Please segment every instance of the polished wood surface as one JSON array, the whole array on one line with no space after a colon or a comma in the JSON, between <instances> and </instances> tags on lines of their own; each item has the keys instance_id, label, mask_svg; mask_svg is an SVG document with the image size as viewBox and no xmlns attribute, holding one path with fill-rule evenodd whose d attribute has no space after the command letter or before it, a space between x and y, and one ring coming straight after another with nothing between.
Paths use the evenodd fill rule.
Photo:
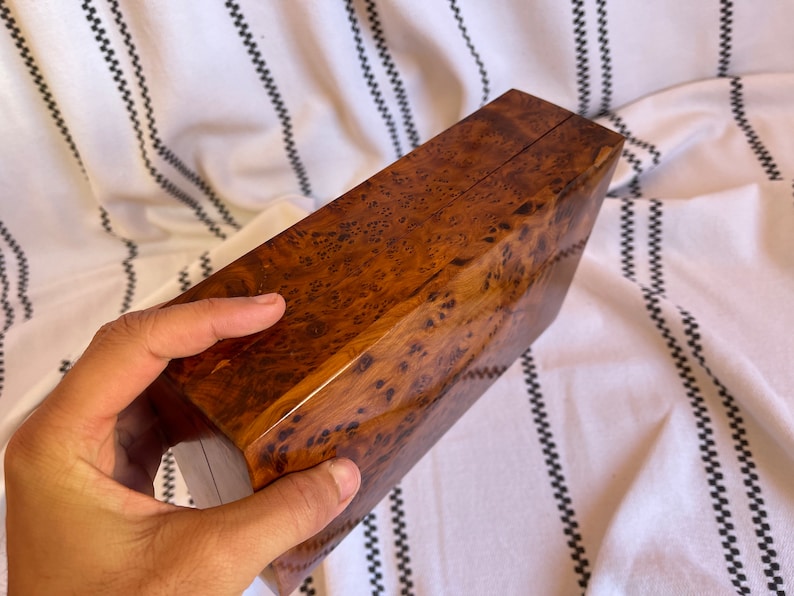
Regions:
<instances>
[{"instance_id":1,"label":"polished wood surface","mask_svg":"<svg viewBox=\"0 0 794 596\"><path fill-rule=\"evenodd\" d=\"M602 201L622 144L621 136L567 111L517 91L510 91L315 213L181 295L173 302L278 291L287 299L286 316L270 330L245 338L224 340L200 356L173 361L151 391L194 499L202 507L228 502L262 488L283 474L304 469L336 455L350 457L362 468L362 490L344 514L323 532L274 561L263 575L278 593L289 593L379 501L556 316Z\"/></svg>"}]
</instances>

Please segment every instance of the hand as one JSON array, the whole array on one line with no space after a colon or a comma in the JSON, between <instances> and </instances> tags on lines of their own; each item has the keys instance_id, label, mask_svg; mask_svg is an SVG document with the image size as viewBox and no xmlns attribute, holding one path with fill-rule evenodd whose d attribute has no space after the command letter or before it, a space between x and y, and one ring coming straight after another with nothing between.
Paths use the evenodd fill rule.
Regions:
<instances>
[{"instance_id":1,"label":"hand","mask_svg":"<svg viewBox=\"0 0 794 596\"><path fill-rule=\"evenodd\" d=\"M318 532L347 506L360 486L360 472L350 460L338 459L281 479L248 498L216 508L197 510L162 503L151 496L153 478L164 447L154 424L154 415L142 393L173 358L197 354L221 339L243 336L272 326L284 313L284 300L275 294L257 297L208 300L127 314L99 331L79 361L13 437L6 451L7 529L10 594L91 593L116 594L241 593L275 557Z\"/></svg>"}]
</instances>

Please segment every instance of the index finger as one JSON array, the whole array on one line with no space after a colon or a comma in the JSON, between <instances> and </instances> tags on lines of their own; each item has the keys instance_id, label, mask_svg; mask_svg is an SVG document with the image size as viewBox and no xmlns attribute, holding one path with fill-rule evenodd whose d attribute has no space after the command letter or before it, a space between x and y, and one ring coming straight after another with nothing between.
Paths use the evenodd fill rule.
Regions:
<instances>
[{"instance_id":1,"label":"index finger","mask_svg":"<svg viewBox=\"0 0 794 596\"><path fill-rule=\"evenodd\" d=\"M217 298L129 313L100 329L84 353L49 398L59 408L59 415L71 418L80 426L106 420L112 420L152 383L165 368L171 359L198 354L222 339L245 336L268 328L280 319L285 309L284 299L275 293L260 296L233 298Z\"/></svg>"}]
</instances>

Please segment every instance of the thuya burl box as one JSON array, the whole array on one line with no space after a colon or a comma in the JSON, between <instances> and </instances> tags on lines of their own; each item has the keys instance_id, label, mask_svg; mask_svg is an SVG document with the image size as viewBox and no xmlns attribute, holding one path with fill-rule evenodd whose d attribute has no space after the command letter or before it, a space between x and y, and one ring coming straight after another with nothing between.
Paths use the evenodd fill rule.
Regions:
<instances>
[{"instance_id":1,"label":"thuya burl box","mask_svg":"<svg viewBox=\"0 0 794 596\"><path fill-rule=\"evenodd\" d=\"M509 365L535 340L556 316L589 235L622 147L623 137L577 115L519 91L509 91L338 198L179 296L173 303L223 296L246 296L278 291L286 298L287 312L274 327L249 337L224 340L200 355L172 361L150 391L190 492L199 508L227 503L261 489L279 477L336 456L352 458L362 470L362 489L346 511L322 532L274 561L262 574L275 591L289 594L380 500Z\"/></svg>"}]
</instances>

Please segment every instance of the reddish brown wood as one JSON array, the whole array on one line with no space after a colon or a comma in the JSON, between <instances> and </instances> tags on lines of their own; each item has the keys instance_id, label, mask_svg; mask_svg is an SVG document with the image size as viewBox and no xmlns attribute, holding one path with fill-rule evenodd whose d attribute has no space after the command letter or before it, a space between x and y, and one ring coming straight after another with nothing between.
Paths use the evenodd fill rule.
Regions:
<instances>
[{"instance_id":1,"label":"reddish brown wood","mask_svg":"<svg viewBox=\"0 0 794 596\"><path fill-rule=\"evenodd\" d=\"M622 146L622 137L572 113L517 91L510 91L320 210L178 297L174 302L279 291L288 301L284 318L271 329L247 338L224 340L202 355L172 362L152 391L189 487L199 507L232 501L264 487L283 474L304 469L336 455L351 457L363 471L362 490L343 515L320 534L277 559L264 574L276 592L289 593L389 490L555 317L587 239Z\"/></svg>"}]
</instances>

